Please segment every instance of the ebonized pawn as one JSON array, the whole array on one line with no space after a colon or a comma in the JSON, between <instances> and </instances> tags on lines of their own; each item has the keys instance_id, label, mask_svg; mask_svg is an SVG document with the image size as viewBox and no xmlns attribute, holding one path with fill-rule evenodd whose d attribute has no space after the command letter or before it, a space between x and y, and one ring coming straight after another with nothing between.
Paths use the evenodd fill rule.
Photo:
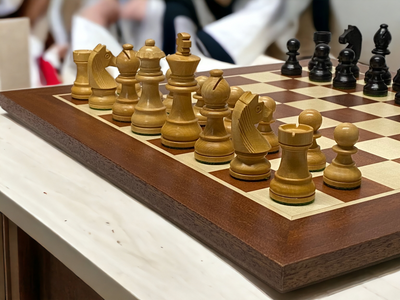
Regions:
<instances>
[{"instance_id":1,"label":"ebonized pawn","mask_svg":"<svg viewBox=\"0 0 400 300\"><path fill-rule=\"evenodd\" d=\"M378 55L374 55L370 60L370 64L371 76L367 84L364 86L363 93L368 96L379 97L383 97L387 96L388 92L388 88L383 79L382 78L383 70L386 64L384 56Z\"/></svg>"},{"instance_id":2,"label":"ebonized pawn","mask_svg":"<svg viewBox=\"0 0 400 300\"><path fill-rule=\"evenodd\" d=\"M332 74L330 70L329 71L329 67L326 63L326 59L329 58L330 47L326 44L320 44L316 46L314 54L314 58L316 62L315 66L313 68L309 73L309 78L311 81L320 82L330 82L332 79Z\"/></svg>"},{"instance_id":3,"label":"ebonized pawn","mask_svg":"<svg viewBox=\"0 0 400 300\"><path fill-rule=\"evenodd\" d=\"M396 104L400 105L400 91L398 91L395 95L395 102Z\"/></svg>"},{"instance_id":4,"label":"ebonized pawn","mask_svg":"<svg viewBox=\"0 0 400 300\"><path fill-rule=\"evenodd\" d=\"M356 86L356 79L352 71L353 62L355 54L353 50L345 48L340 53L338 59L340 64L336 68L336 72L333 81L333 87L335 88L347 90L348 89L354 89Z\"/></svg>"},{"instance_id":5,"label":"ebonized pawn","mask_svg":"<svg viewBox=\"0 0 400 300\"><path fill-rule=\"evenodd\" d=\"M331 39L331 32L327 31L318 31L314 33L313 41L314 39L315 46L317 46L320 44L324 44L328 45L330 43ZM308 69L311 71L314 67L316 65L315 52L308 64ZM325 63L331 72L332 68L332 63L330 60L329 56L328 56L325 61Z\"/></svg>"},{"instance_id":6,"label":"ebonized pawn","mask_svg":"<svg viewBox=\"0 0 400 300\"><path fill-rule=\"evenodd\" d=\"M297 55L300 55L298 51L300 47L300 43L297 39L293 38L294 39L290 39L287 43L287 45L288 53L287 51L288 58L285 63L281 68L281 73L282 75L293 76L297 76L302 74L302 68L299 63L297 59Z\"/></svg>"},{"instance_id":7,"label":"ebonized pawn","mask_svg":"<svg viewBox=\"0 0 400 300\"><path fill-rule=\"evenodd\" d=\"M400 69L398 69L396 74L394 78L393 79L392 87L393 91L397 91L396 92L400 91Z\"/></svg>"}]
</instances>

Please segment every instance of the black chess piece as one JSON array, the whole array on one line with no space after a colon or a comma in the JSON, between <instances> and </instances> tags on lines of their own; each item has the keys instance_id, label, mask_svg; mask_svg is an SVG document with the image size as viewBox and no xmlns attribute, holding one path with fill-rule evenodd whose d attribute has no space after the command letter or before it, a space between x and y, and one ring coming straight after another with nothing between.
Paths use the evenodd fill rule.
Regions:
<instances>
[{"instance_id":1,"label":"black chess piece","mask_svg":"<svg viewBox=\"0 0 400 300\"><path fill-rule=\"evenodd\" d=\"M327 31L316 31L318 32L314 32L314 36L313 39L316 47L317 46L320 44L329 44L331 40L331 32ZM311 72L312 68L316 65L315 53L314 53L308 64L308 68ZM328 67L331 72L332 69L332 63L330 60L329 56L328 56L325 63Z\"/></svg>"},{"instance_id":2,"label":"black chess piece","mask_svg":"<svg viewBox=\"0 0 400 300\"><path fill-rule=\"evenodd\" d=\"M374 38L375 47L372 51L372 53L376 55L380 55L385 57L390 54L388 47L392 39L391 33L389 32L387 24L381 24L379 30L375 33ZM383 69L385 72L382 76L383 79L386 85L390 85L391 83L391 74L388 67L385 61L385 65ZM367 83L371 75L371 69L370 69L366 72L365 77L365 82Z\"/></svg>"},{"instance_id":3,"label":"black chess piece","mask_svg":"<svg viewBox=\"0 0 400 300\"><path fill-rule=\"evenodd\" d=\"M340 52L338 59L339 59L339 64L336 69L336 73L333 82L333 87L335 88L348 90L349 89L355 89L356 85L356 79L352 72L352 68L355 55L354 51L350 49L346 48Z\"/></svg>"},{"instance_id":4,"label":"black chess piece","mask_svg":"<svg viewBox=\"0 0 400 300\"><path fill-rule=\"evenodd\" d=\"M392 89L397 92L400 91L400 69L398 69L396 74L394 78L393 77Z\"/></svg>"},{"instance_id":5,"label":"black chess piece","mask_svg":"<svg viewBox=\"0 0 400 300\"><path fill-rule=\"evenodd\" d=\"M355 78L359 78L359 68L357 65L359 59L361 54L362 44L362 35L360 31L357 27L352 25L348 25L348 29L345 30L343 34L339 37L339 43L342 44L349 44L345 47L354 51L355 55L354 59L352 63L353 65L351 69L352 72Z\"/></svg>"},{"instance_id":6,"label":"black chess piece","mask_svg":"<svg viewBox=\"0 0 400 300\"><path fill-rule=\"evenodd\" d=\"M281 68L281 74L283 75L294 76L301 75L302 73L302 68L299 63L296 56L300 54L299 53L298 51L300 47L300 43L297 39L293 38L293 39L288 40L287 45L288 53L287 51L288 58L285 63Z\"/></svg>"},{"instance_id":7,"label":"black chess piece","mask_svg":"<svg viewBox=\"0 0 400 300\"><path fill-rule=\"evenodd\" d=\"M326 58L329 57L330 47L326 44L320 44L316 46L314 54L315 58L316 64L309 73L309 78L311 81L320 82L330 82L332 78L332 74L329 68L326 63Z\"/></svg>"},{"instance_id":8,"label":"black chess piece","mask_svg":"<svg viewBox=\"0 0 400 300\"><path fill-rule=\"evenodd\" d=\"M365 95L377 97L382 97L387 96L388 92L388 88L383 79L382 76L384 72L384 68L386 64L384 56L380 55L374 55L370 60L370 64L371 74L370 78L368 82L364 87L363 92Z\"/></svg>"},{"instance_id":9,"label":"black chess piece","mask_svg":"<svg viewBox=\"0 0 400 300\"><path fill-rule=\"evenodd\" d=\"M400 105L400 91L396 93L395 96L395 103L399 105Z\"/></svg>"}]
</instances>

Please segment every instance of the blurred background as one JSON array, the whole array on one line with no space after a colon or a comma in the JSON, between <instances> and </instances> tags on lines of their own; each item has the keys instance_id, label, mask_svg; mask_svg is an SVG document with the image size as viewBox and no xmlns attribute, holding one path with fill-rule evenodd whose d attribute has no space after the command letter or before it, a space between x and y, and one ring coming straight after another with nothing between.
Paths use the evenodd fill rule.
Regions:
<instances>
[{"instance_id":1,"label":"blurred background","mask_svg":"<svg viewBox=\"0 0 400 300\"><path fill-rule=\"evenodd\" d=\"M314 50L313 33L317 30L332 31L331 56L335 57L346 46L338 43L338 38L349 25L356 25L364 35L360 63L368 64L374 44L373 37L382 22L388 24L393 39L388 49L392 52L387 58L387 64L392 72L396 72L400 65L400 29L396 15L400 7L400 2L391 0L191 0L0 0L0 90L61 84L72 84L75 78L76 67L72 59L72 51L78 49L92 49L99 43L104 44L116 57L122 49L122 44L127 43L133 44L135 50L139 50L148 38L154 39L159 47L167 54L172 54L175 50L175 37L177 32L189 32L192 37L192 53L200 56L202 60L197 70L201 71L216 68L227 68L278 62L286 59L286 45L288 38L297 37L301 43L299 59L310 58ZM166 61L161 61L164 72L168 68ZM117 76L118 69L114 68L113 75Z\"/></svg>"}]
</instances>

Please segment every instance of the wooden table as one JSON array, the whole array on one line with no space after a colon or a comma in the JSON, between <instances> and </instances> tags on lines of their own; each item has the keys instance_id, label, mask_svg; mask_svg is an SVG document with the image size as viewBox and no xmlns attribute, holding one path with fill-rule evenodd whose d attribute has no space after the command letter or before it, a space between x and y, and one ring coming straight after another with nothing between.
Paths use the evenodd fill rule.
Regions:
<instances>
[{"instance_id":1,"label":"wooden table","mask_svg":"<svg viewBox=\"0 0 400 300\"><path fill-rule=\"evenodd\" d=\"M167 221L40 138L1 111L0 124L0 210L4 216L2 220L4 258L1 263L6 266L5 283L0 289L1 296L12 293L12 299L30 299L36 295L47 296L53 299L207 299L312 299L324 297L331 299L352 299L356 295L365 299L398 299L400 292L400 258L294 292L282 295L274 291L244 271L230 263ZM39 275L42 285L31 279Z\"/></svg>"}]
</instances>

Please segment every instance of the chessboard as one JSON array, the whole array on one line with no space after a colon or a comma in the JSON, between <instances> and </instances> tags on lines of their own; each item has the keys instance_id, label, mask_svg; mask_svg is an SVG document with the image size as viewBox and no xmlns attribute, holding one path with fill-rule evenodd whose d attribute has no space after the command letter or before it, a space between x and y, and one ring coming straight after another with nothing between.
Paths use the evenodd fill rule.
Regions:
<instances>
[{"instance_id":1,"label":"chessboard","mask_svg":"<svg viewBox=\"0 0 400 300\"><path fill-rule=\"evenodd\" d=\"M363 77L361 73L356 89L344 91L332 88L332 84L311 82L308 77L308 69L304 66L302 76L281 76L279 64L224 70L224 77L231 86L239 86L244 90L274 98L277 104L273 126L275 133L280 124L296 123L301 110L313 108L321 112L323 119L318 142L329 164L336 155L331 148L335 143L333 133L335 126L343 122L351 122L359 128L358 152L353 158L363 175L361 188L349 191L333 189L323 184L322 172L311 173L317 189L314 203L304 206L288 206L274 202L268 197L270 180L250 182L233 179L229 174L229 164L209 165L196 162L192 149L177 150L164 147L159 136L145 136L132 133L130 124L113 121L111 111L90 109L87 101L71 99L70 86L62 86L4 92L0 95L0 104L10 115L97 173L151 208L233 262L281 292L289 291L400 256L400 107L394 103L395 93L389 88L388 96L376 98L363 95ZM279 168L280 156L279 152L267 155L272 167L272 175ZM165 87L160 86L161 92L166 93Z\"/></svg>"}]
</instances>

